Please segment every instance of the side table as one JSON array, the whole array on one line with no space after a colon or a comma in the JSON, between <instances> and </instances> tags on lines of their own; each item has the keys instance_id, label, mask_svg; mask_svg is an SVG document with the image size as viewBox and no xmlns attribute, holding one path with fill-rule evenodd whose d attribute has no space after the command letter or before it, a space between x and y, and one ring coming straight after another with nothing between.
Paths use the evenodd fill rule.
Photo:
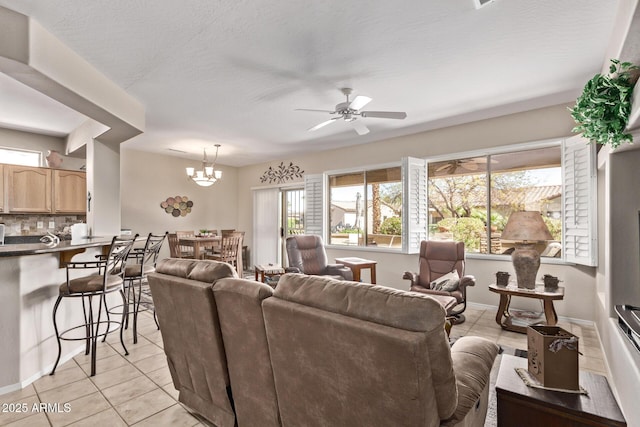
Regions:
<instances>
[{"instance_id":1,"label":"side table","mask_svg":"<svg viewBox=\"0 0 640 427\"><path fill-rule=\"evenodd\" d=\"M370 269L371 277L371 283L376 285L376 267L377 261L364 259L356 257L347 257L343 258L335 258L335 263L342 264L351 269L353 273L353 281L361 281L361 270L368 268Z\"/></svg>"},{"instance_id":2,"label":"side table","mask_svg":"<svg viewBox=\"0 0 640 427\"><path fill-rule=\"evenodd\" d=\"M580 385L590 394L586 395L553 391L528 387L516 373L514 368L522 368L527 369L527 359L503 354L501 360L496 386L498 427L503 426L535 427L542 426L569 426L573 427L590 426L614 426L619 427L627 425L623 415L611 391L606 377L580 370Z\"/></svg>"},{"instance_id":3,"label":"side table","mask_svg":"<svg viewBox=\"0 0 640 427\"><path fill-rule=\"evenodd\" d=\"M535 289L523 289L511 284L506 286L499 286L495 284L489 284L489 290L500 295L499 307L496 316L496 323L506 330L522 333L526 333L526 326L513 325L509 309L511 298L513 296L538 299L543 300L546 324L550 326L556 325L558 318L553 303L554 300L562 300L564 297L564 287L558 287L555 291L547 290L542 286Z\"/></svg>"},{"instance_id":4,"label":"side table","mask_svg":"<svg viewBox=\"0 0 640 427\"><path fill-rule=\"evenodd\" d=\"M264 283L270 284L264 279L280 275L285 273L285 270L280 265L276 264L264 264L260 265L254 265L255 275L255 280Z\"/></svg>"}]
</instances>

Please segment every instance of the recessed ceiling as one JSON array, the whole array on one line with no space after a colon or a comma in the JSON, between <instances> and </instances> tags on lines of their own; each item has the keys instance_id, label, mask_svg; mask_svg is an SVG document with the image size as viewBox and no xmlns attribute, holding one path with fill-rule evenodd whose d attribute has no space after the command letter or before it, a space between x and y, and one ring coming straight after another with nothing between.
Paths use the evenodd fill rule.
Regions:
<instances>
[{"instance_id":1,"label":"recessed ceiling","mask_svg":"<svg viewBox=\"0 0 640 427\"><path fill-rule=\"evenodd\" d=\"M289 0L182 0L113 0L108 2L27 0L0 0L0 4L31 17L121 87L144 104L147 115L146 132L124 143L127 148L198 158L204 149L222 143L219 160L222 164L241 166L317 151L359 144L447 125L573 101L589 78L601 69L612 30L618 1L582 0L498 0L476 10L473 0L388 2L363 0L308 2ZM360 137L342 120L311 133L306 130L330 117L318 113L300 112L296 108L331 109L344 99L341 87L354 87L354 94L373 98L366 109L408 112L405 120L364 118L371 132ZM1 103L14 100L3 93ZM30 115L35 127L39 114Z\"/></svg>"}]
</instances>

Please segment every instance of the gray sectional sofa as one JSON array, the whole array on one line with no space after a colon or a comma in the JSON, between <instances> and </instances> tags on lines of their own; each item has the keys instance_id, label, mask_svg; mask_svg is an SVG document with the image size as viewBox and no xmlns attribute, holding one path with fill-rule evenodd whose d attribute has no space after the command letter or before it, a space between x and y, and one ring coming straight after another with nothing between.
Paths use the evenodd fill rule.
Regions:
<instances>
[{"instance_id":1,"label":"gray sectional sofa","mask_svg":"<svg viewBox=\"0 0 640 427\"><path fill-rule=\"evenodd\" d=\"M498 351L496 344L479 337L463 337L450 347L444 328L445 312L439 303L427 296L386 287L299 274L284 274L275 291L267 285L239 278L230 265L213 261L168 259L159 262L155 273L149 274L149 283L156 307L169 368L181 402L219 427L246 426L483 426L487 408L490 370Z\"/></svg>"}]
</instances>

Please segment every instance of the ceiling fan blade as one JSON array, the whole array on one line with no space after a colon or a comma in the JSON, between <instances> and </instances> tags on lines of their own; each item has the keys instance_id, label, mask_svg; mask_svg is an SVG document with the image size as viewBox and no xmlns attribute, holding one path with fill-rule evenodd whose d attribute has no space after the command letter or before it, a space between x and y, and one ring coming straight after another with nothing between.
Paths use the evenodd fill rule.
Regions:
<instances>
[{"instance_id":1,"label":"ceiling fan blade","mask_svg":"<svg viewBox=\"0 0 640 427\"><path fill-rule=\"evenodd\" d=\"M372 99L368 97L359 95L349 104L349 108L355 110L359 110L369 103Z\"/></svg>"},{"instance_id":2,"label":"ceiling fan blade","mask_svg":"<svg viewBox=\"0 0 640 427\"><path fill-rule=\"evenodd\" d=\"M446 163L435 169L436 172L440 172L448 168L451 168L455 165L451 163Z\"/></svg>"},{"instance_id":3,"label":"ceiling fan blade","mask_svg":"<svg viewBox=\"0 0 640 427\"><path fill-rule=\"evenodd\" d=\"M405 119L407 116L406 112L399 112L377 111L363 111L361 113L362 117L388 118L393 119Z\"/></svg>"},{"instance_id":4,"label":"ceiling fan blade","mask_svg":"<svg viewBox=\"0 0 640 427\"><path fill-rule=\"evenodd\" d=\"M308 131L314 131L323 127L331 123L340 118L341 117L335 117L319 124L314 126L314 127L308 129Z\"/></svg>"},{"instance_id":5,"label":"ceiling fan blade","mask_svg":"<svg viewBox=\"0 0 640 427\"><path fill-rule=\"evenodd\" d=\"M316 112L331 113L329 114L336 112L334 111L328 110L310 109L296 109L293 111L301 111Z\"/></svg>"},{"instance_id":6,"label":"ceiling fan blade","mask_svg":"<svg viewBox=\"0 0 640 427\"><path fill-rule=\"evenodd\" d=\"M355 130L359 135L364 135L370 132L369 131L369 130L365 124L355 119L349 122L351 123L351 124Z\"/></svg>"},{"instance_id":7,"label":"ceiling fan blade","mask_svg":"<svg viewBox=\"0 0 640 427\"><path fill-rule=\"evenodd\" d=\"M462 167L462 168L470 171L474 171L478 170L479 167L477 163L473 162L464 162L459 165Z\"/></svg>"}]
</instances>

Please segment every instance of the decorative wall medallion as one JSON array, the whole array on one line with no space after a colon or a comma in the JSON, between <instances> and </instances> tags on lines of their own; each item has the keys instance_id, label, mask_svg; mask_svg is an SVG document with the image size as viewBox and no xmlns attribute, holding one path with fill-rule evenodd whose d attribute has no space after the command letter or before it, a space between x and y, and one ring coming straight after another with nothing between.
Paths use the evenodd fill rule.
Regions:
<instances>
[{"instance_id":1,"label":"decorative wall medallion","mask_svg":"<svg viewBox=\"0 0 640 427\"><path fill-rule=\"evenodd\" d=\"M175 217L184 216L191 212L194 203L186 196L176 196L174 197L169 197L164 201L160 203L160 207L165 210L166 213L170 214Z\"/></svg>"},{"instance_id":2,"label":"decorative wall medallion","mask_svg":"<svg viewBox=\"0 0 640 427\"><path fill-rule=\"evenodd\" d=\"M290 162L288 166L285 166L284 162L281 162L280 165L274 168L270 166L264 173L260 178L260 183L281 183L298 178L302 178L304 171L300 169L300 167Z\"/></svg>"}]
</instances>

